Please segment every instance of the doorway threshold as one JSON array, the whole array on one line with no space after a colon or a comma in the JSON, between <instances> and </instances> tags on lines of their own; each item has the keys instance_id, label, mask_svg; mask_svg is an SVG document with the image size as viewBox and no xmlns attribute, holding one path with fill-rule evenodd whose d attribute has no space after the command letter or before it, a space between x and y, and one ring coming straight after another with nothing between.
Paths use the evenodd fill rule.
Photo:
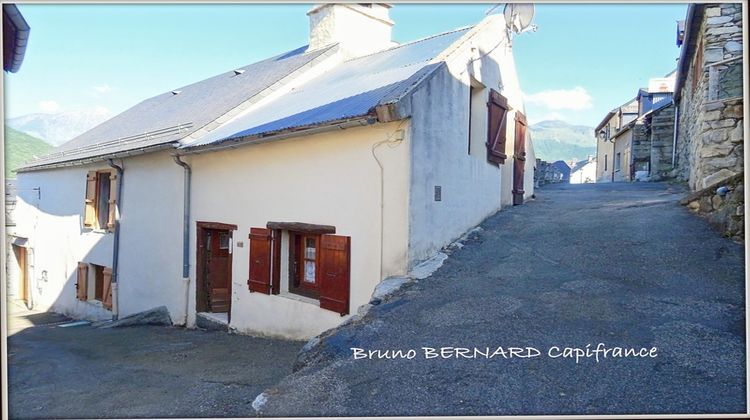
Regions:
<instances>
[{"instance_id":1,"label":"doorway threshold","mask_svg":"<svg viewBox=\"0 0 750 420\"><path fill-rule=\"evenodd\" d=\"M196 325L201 328L210 330L228 331L228 313L224 312L225 313L198 312L196 318Z\"/></svg>"}]
</instances>

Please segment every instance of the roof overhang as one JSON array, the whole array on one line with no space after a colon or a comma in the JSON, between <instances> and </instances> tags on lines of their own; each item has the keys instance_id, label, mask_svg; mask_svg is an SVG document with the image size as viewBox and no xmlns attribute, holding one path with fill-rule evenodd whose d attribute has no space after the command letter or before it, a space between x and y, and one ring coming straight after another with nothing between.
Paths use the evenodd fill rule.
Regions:
<instances>
[{"instance_id":1,"label":"roof overhang","mask_svg":"<svg viewBox=\"0 0 750 420\"><path fill-rule=\"evenodd\" d=\"M342 120L330 121L326 123L303 126L293 128L241 137L231 138L223 141L188 147L179 150L178 155L184 155L193 154L231 149L253 144L259 144L291 138L356 127L366 126L374 124L378 121L375 115L367 115L344 119Z\"/></svg>"},{"instance_id":2,"label":"roof overhang","mask_svg":"<svg viewBox=\"0 0 750 420\"><path fill-rule=\"evenodd\" d=\"M16 73L20 68L24 58L30 32L30 27L18 9L15 4L3 4L3 62L4 70L9 72Z\"/></svg>"},{"instance_id":3,"label":"roof overhang","mask_svg":"<svg viewBox=\"0 0 750 420\"><path fill-rule=\"evenodd\" d=\"M146 147L118 152L83 158L73 158L68 161L26 166L20 168L16 170L17 173L37 171L64 167L77 166L106 161L110 159L120 159L144 154L163 150L175 148L175 142L169 142Z\"/></svg>"},{"instance_id":4,"label":"roof overhang","mask_svg":"<svg viewBox=\"0 0 750 420\"><path fill-rule=\"evenodd\" d=\"M684 39L681 47L677 70L677 75L674 90L674 100L679 102L684 81L687 75L688 67L690 63L691 53L695 50L705 8L705 4L689 4L685 24L685 28Z\"/></svg>"}]
</instances>

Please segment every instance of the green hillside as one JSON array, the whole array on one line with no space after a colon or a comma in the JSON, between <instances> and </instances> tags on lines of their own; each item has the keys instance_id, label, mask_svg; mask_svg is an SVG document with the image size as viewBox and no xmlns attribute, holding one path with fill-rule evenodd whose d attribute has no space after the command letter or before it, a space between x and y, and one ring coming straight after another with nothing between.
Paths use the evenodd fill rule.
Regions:
<instances>
[{"instance_id":1,"label":"green hillside","mask_svg":"<svg viewBox=\"0 0 750 420\"><path fill-rule=\"evenodd\" d=\"M51 150L52 146L42 140L9 127L5 126L5 178L16 178L15 173L11 171L21 166L25 162L31 159L35 156L39 156L44 154Z\"/></svg>"}]
</instances>

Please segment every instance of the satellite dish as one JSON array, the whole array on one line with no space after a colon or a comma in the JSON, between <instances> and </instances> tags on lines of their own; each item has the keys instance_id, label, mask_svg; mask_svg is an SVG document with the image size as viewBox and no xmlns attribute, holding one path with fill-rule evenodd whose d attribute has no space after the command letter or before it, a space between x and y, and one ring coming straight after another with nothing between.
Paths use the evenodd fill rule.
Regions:
<instances>
[{"instance_id":1,"label":"satellite dish","mask_svg":"<svg viewBox=\"0 0 750 420\"><path fill-rule=\"evenodd\" d=\"M523 33L527 28L534 30L535 26L531 25L535 9L533 4L529 3L507 3L503 12L508 30L517 33Z\"/></svg>"}]
</instances>

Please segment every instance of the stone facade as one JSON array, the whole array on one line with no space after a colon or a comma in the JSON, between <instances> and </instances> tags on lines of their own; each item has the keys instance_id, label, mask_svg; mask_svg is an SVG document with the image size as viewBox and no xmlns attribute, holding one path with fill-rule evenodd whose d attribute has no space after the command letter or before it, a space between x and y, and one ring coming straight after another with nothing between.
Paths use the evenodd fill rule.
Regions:
<instances>
[{"instance_id":1,"label":"stone facade","mask_svg":"<svg viewBox=\"0 0 750 420\"><path fill-rule=\"evenodd\" d=\"M651 180L660 180L668 176L673 168L673 164L672 160L673 154L674 132L675 124L675 106L671 104L653 112L650 118L650 176Z\"/></svg>"},{"instance_id":2,"label":"stone facade","mask_svg":"<svg viewBox=\"0 0 750 420\"><path fill-rule=\"evenodd\" d=\"M682 200L681 204L686 205L690 210L707 217L708 222L723 233L728 238L739 241L744 241L744 171L720 182L711 185L694 193Z\"/></svg>"},{"instance_id":3,"label":"stone facade","mask_svg":"<svg viewBox=\"0 0 750 420\"><path fill-rule=\"evenodd\" d=\"M699 190L744 171L743 110L741 65L742 47L742 3L704 5L694 16L699 22L694 49L687 51L687 72L683 74L679 102L679 122L677 148L677 166L673 175L688 182L692 190Z\"/></svg>"}]
</instances>

